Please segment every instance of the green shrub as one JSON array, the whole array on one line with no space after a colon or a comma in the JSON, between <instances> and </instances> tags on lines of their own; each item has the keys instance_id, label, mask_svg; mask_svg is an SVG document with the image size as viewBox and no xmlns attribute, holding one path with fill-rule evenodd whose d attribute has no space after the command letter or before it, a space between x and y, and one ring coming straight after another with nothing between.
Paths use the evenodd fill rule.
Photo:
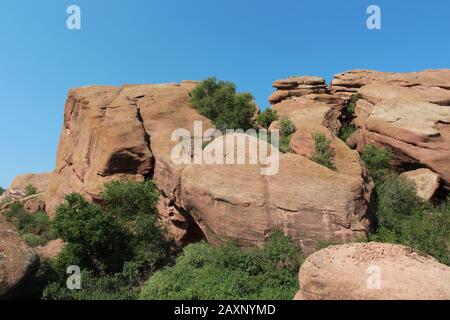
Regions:
<instances>
[{"instance_id":1,"label":"green shrub","mask_svg":"<svg viewBox=\"0 0 450 320\"><path fill-rule=\"evenodd\" d=\"M137 297L136 290L151 273L168 261L170 245L157 221L157 212L155 207L159 197L156 187L151 181L140 183L125 181L107 183L102 194L102 205L88 203L80 194L73 194L66 196L66 202L57 208L53 226L56 235L65 241L65 247L58 257L52 261L50 269L57 275L56 280L49 281L45 286L43 299L63 299L88 300L132 299ZM65 286L66 268L71 265L78 265L82 270L82 289L71 291Z\"/></svg>"},{"instance_id":2,"label":"green shrub","mask_svg":"<svg viewBox=\"0 0 450 320\"><path fill-rule=\"evenodd\" d=\"M131 286L125 277L120 273L109 275L98 276L91 271L83 271L81 274L81 281L82 286L80 290L68 290L65 284L58 281L49 283L43 291L42 298L46 300L133 300L137 299L138 295L137 289Z\"/></svg>"},{"instance_id":3,"label":"green shrub","mask_svg":"<svg viewBox=\"0 0 450 320\"><path fill-rule=\"evenodd\" d=\"M287 117L282 117L279 124L280 128L280 132L282 136L286 137L292 135L296 130L295 125L291 119Z\"/></svg>"},{"instance_id":4,"label":"green shrub","mask_svg":"<svg viewBox=\"0 0 450 320\"><path fill-rule=\"evenodd\" d=\"M154 268L167 256L168 243L161 228L157 222L155 205L159 198L156 188L152 182L137 183L124 181L126 182L113 182L106 185L102 196L104 203L103 207L89 203L78 194L71 194L66 197L66 202L57 208L56 215L53 224L55 234L66 242L65 250L70 254L74 264L97 271L116 272L122 269L125 262L130 261L137 261L150 270Z\"/></svg>"},{"instance_id":5,"label":"green shrub","mask_svg":"<svg viewBox=\"0 0 450 320\"><path fill-rule=\"evenodd\" d=\"M341 128L339 132L339 138L345 142L350 138L357 129L355 125L347 123L344 123Z\"/></svg>"},{"instance_id":6,"label":"green shrub","mask_svg":"<svg viewBox=\"0 0 450 320\"><path fill-rule=\"evenodd\" d=\"M0 195L1 195L7 190L1 187L0 188Z\"/></svg>"},{"instance_id":7,"label":"green shrub","mask_svg":"<svg viewBox=\"0 0 450 320\"><path fill-rule=\"evenodd\" d=\"M6 197L2 200L0 202L0 208L4 206L6 204L8 204L12 202L12 198L7 196L8 197Z\"/></svg>"},{"instance_id":8,"label":"green shrub","mask_svg":"<svg viewBox=\"0 0 450 320\"><path fill-rule=\"evenodd\" d=\"M31 233L24 233L26 234L22 234L22 237L29 246L34 247L44 244L39 236Z\"/></svg>"},{"instance_id":9,"label":"green shrub","mask_svg":"<svg viewBox=\"0 0 450 320\"><path fill-rule=\"evenodd\" d=\"M144 287L140 294L140 299L172 299L190 300L219 299L235 300L256 299L291 299L298 290L298 283L297 276L299 267L302 261L301 253L297 247L291 243L290 239L284 236L281 232L276 232L261 250L255 248L244 251L231 244L215 247L204 242L189 245L185 247L182 255L176 259L176 264L172 267L168 267L152 276Z\"/></svg>"},{"instance_id":10,"label":"green shrub","mask_svg":"<svg viewBox=\"0 0 450 320\"><path fill-rule=\"evenodd\" d=\"M370 237L371 240L376 241L402 244L430 255L434 257L443 263L450 264L450 203L449 201L437 207L434 207L421 201L416 194L414 187L404 179L394 176L390 176L382 185L377 188L377 204L376 217L378 221L378 228L375 234Z\"/></svg>"},{"instance_id":11,"label":"green shrub","mask_svg":"<svg viewBox=\"0 0 450 320\"><path fill-rule=\"evenodd\" d=\"M350 97L348 104L346 108L346 111L353 116L355 115L355 112L357 101L361 99L362 98L360 94L355 94Z\"/></svg>"},{"instance_id":12,"label":"green shrub","mask_svg":"<svg viewBox=\"0 0 450 320\"><path fill-rule=\"evenodd\" d=\"M288 135L290 136L281 136L279 140L279 151L283 153L287 153L291 151L291 146L290 142L291 142L292 135Z\"/></svg>"},{"instance_id":13,"label":"green shrub","mask_svg":"<svg viewBox=\"0 0 450 320\"><path fill-rule=\"evenodd\" d=\"M38 192L37 188L32 185L27 185L25 189L25 196L29 196L37 194Z\"/></svg>"},{"instance_id":14,"label":"green shrub","mask_svg":"<svg viewBox=\"0 0 450 320\"><path fill-rule=\"evenodd\" d=\"M391 152L388 148L384 147L378 147L374 145L370 144L366 145L362 152L361 157L367 168L370 175L374 180L376 184L381 183L391 176L393 172L390 165L390 161L392 156Z\"/></svg>"},{"instance_id":15,"label":"green shrub","mask_svg":"<svg viewBox=\"0 0 450 320\"><path fill-rule=\"evenodd\" d=\"M277 111L271 108L267 108L267 109L259 114L257 120L260 125L264 128L268 129L270 127L271 123L277 120L278 120L278 118Z\"/></svg>"},{"instance_id":16,"label":"green shrub","mask_svg":"<svg viewBox=\"0 0 450 320\"><path fill-rule=\"evenodd\" d=\"M390 229L394 229L398 227L405 218L418 214L423 210L423 204L416 194L414 185L405 179L397 177L392 177L386 181L378 188L377 211L377 216L379 225Z\"/></svg>"},{"instance_id":17,"label":"green shrub","mask_svg":"<svg viewBox=\"0 0 450 320\"><path fill-rule=\"evenodd\" d=\"M20 202L14 202L11 206L4 214L8 221L12 222L16 227L21 235L29 245L33 247L35 246L42 245L55 238L55 237L51 229L51 223L48 215L44 212L37 212L33 214L27 213Z\"/></svg>"},{"instance_id":18,"label":"green shrub","mask_svg":"<svg viewBox=\"0 0 450 320\"><path fill-rule=\"evenodd\" d=\"M314 146L315 150L314 154L310 157L311 160L328 168L334 170L335 168L334 162L335 152L331 145L332 142L322 133L315 133L312 135L314 142Z\"/></svg>"},{"instance_id":19,"label":"green shrub","mask_svg":"<svg viewBox=\"0 0 450 320\"><path fill-rule=\"evenodd\" d=\"M192 91L190 101L191 105L198 110L198 112L213 121L216 127L221 130L230 129L241 129L245 130L253 127L252 118L256 110L256 106L252 95L248 93L236 93L236 87L232 82L220 81L215 78L209 78L203 81Z\"/></svg>"}]
</instances>

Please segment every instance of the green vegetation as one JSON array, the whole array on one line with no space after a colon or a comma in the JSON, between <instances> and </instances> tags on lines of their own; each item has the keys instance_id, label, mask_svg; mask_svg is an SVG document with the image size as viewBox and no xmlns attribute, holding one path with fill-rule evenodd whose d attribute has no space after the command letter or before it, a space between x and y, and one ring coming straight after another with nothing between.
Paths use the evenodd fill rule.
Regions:
<instances>
[{"instance_id":1,"label":"green vegetation","mask_svg":"<svg viewBox=\"0 0 450 320\"><path fill-rule=\"evenodd\" d=\"M257 120L260 125L264 128L268 129L270 127L271 123L275 121L279 118L277 114L277 111L271 108L267 108L267 109L259 114Z\"/></svg>"},{"instance_id":2,"label":"green vegetation","mask_svg":"<svg viewBox=\"0 0 450 320\"><path fill-rule=\"evenodd\" d=\"M4 188L0 187L0 195L2 195L6 190Z\"/></svg>"},{"instance_id":3,"label":"green vegetation","mask_svg":"<svg viewBox=\"0 0 450 320\"><path fill-rule=\"evenodd\" d=\"M311 160L328 168L334 170L335 168L334 162L335 152L331 145L333 143L322 133L315 133L312 135L314 142L315 146L315 150L314 154L310 157Z\"/></svg>"},{"instance_id":4,"label":"green vegetation","mask_svg":"<svg viewBox=\"0 0 450 320\"><path fill-rule=\"evenodd\" d=\"M391 169L390 162L392 156L391 152L388 148L384 147L378 147L370 144L366 146L362 152L361 158L365 164L368 170L369 174L374 180L378 184L393 174L393 170Z\"/></svg>"},{"instance_id":5,"label":"green vegetation","mask_svg":"<svg viewBox=\"0 0 450 320\"><path fill-rule=\"evenodd\" d=\"M25 190L25 194L26 198L28 196L34 195L38 193L38 191L36 187L32 185L28 185L29 186L26 186Z\"/></svg>"},{"instance_id":6,"label":"green vegetation","mask_svg":"<svg viewBox=\"0 0 450 320\"><path fill-rule=\"evenodd\" d=\"M216 247L203 242L189 245L175 261L170 253L169 244L164 235L164 230L157 224L155 204L159 198L154 183L114 182L106 185L105 190L102 194L102 205L88 203L78 194L68 194L65 202L57 208L53 225L56 235L65 241L65 247L55 259L44 259L32 285L29 290L33 296L51 300L100 300L153 299L291 299L298 290L297 272L303 259L299 248L280 231L273 234L262 249L254 248L245 251L232 244ZM71 265L78 265L81 269L81 290L69 290L66 286L66 268Z\"/></svg>"},{"instance_id":7,"label":"green vegetation","mask_svg":"<svg viewBox=\"0 0 450 320\"><path fill-rule=\"evenodd\" d=\"M443 263L450 264L450 200L434 207L431 203L424 203L416 194L414 185L402 178L390 167L391 153L389 149L372 145L368 145L363 151L362 158L366 165L370 174L374 180L375 184L377 231L370 236L370 240L391 243L403 244L421 252L431 255Z\"/></svg>"},{"instance_id":8,"label":"green vegetation","mask_svg":"<svg viewBox=\"0 0 450 320\"><path fill-rule=\"evenodd\" d=\"M282 117L279 124L280 128L280 132L282 136L287 137L295 133L296 130L295 125L291 119L287 117Z\"/></svg>"},{"instance_id":9,"label":"green vegetation","mask_svg":"<svg viewBox=\"0 0 450 320\"><path fill-rule=\"evenodd\" d=\"M356 105L359 99L360 100L362 98L360 94L355 94L350 97L349 102L346 108L346 110L349 114L353 116L355 115Z\"/></svg>"},{"instance_id":10,"label":"green vegetation","mask_svg":"<svg viewBox=\"0 0 450 320\"><path fill-rule=\"evenodd\" d=\"M220 81L215 78L209 78L200 83L192 92L190 100L191 105L201 114L213 121L216 127L221 130L230 129L241 129L245 130L253 127L252 118L256 110L256 106L253 97L250 93L236 93L236 87L233 83L225 81Z\"/></svg>"},{"instance_id":11,"label":"green vegetation","mask_svg":"<svg viewBox=\"0 0 450 320\"><path fill-rule=\"evenodd\" d=\"M0 208L6 204L10 203L12 202L12 198L10 197L5 197L4 199L0 201Z\"/></svg>"},{"instance_id":12,"label":"green vegetation","mask_svg":"<svg viewBox=\"0 0 450 320\"><path fill-rule=\"evenodd\" d=\"M153 183L149 181L143 183L125 182L111 182L105 186L105 190L102 194L103 205L92 204L83 199L79 194L71 194L66 197L66 202L57 208L56 216L53 222L53 228L57 236L65 241L65 248L55 260L48 262L46 266L47 270L40 278L52 279L46 285L43 296L46 299L127 299L137 294L139 284L158 268L165 264L169 256L169 242L157 221L155 205L159 199L159 195ZM65 285L66 268L71 265L78 265L83 271L83 286L81 290L68 290Z\"/></svg>"},{"instance_id":13,"label":"green vegetation","mask_svg":"<svg viewBox=\"0 0 450 320\"><path fill-rule=\"evenodd\" d=\"M291 142L292 135L288 135L290 136L281 136L279 140L279 151L283 153L287 153L291 151L291 146L290 142Z\"/></svg>"},{"instance_id":14,"label":"green vegetation","mask_svg":"<svg viewBox=\"0 0 450 320\"><path fill-rule=\"evenodd\" d=\"M378 230L371 238L371 240L385 242L402 244L410 247L432 256L441 262L450 265L450 199L446 202L435 207L428 203L424 203L417 197L413 186L406 181L398 177L390 177L378 188L377 197L377 208Z\"/></svg>"},{"instance_id":15,"label":"green vegetation","mask_svg":"<svg viewBox=\"0 0 450 320\"><path fill-rule=\"evenodd\" d=\"M355 94L351 96L346 107L342 110L342 114L340 119L342 126L339 132L338 137L346 143L349 138L357 129L353 122L355 115L356 105L358 100L362 98L360 94Z\"/></svg>"},{"instance_id":16,"label":"green vegetation","mask_svg":"<svg viewBox=\"0 0 450 320\"><path fill-rule=\"evenodd\" d=\"M297 276L302 257L298 247L291 243L290 239L284 236L281 232L277 232L268 240L263 249L254 248L244 251L231 244L215 247L204 242L188 245L181 256L176 261L175 266L166 268L159 272L155 273L144 287L140 295L140 299L190 299L194 300L213 299L243 300L248 299L283 299L290 300L298 290L298 283Z\"/></svg>"},{"instance_id":17,"label":"green vegetation","mask_svg":"<svg viewBox=\"0 0 450 320\"><path fill-rule=\"evenodd\" d=\"M46 213L44 212L39 212L32 214L27 213L20 202L16 202L6 211L4 212L4 216L15 225L19 233L30 246L34 247L42 245L55 238L55 236L51 229L51 223Z\"/></svg>"},{"instance_id":18,"label":"green vegetation","mask_svg":"<svg viewBox=\"0 0 450 320\"><path fill-rule=\"evenodd\" d=\"M339 132L339 138L345 142L349 141L348 140L353 134L357 129L355 125L354 124L344 123L343 123L341 128Z\"/></svg>"}]
</instances>

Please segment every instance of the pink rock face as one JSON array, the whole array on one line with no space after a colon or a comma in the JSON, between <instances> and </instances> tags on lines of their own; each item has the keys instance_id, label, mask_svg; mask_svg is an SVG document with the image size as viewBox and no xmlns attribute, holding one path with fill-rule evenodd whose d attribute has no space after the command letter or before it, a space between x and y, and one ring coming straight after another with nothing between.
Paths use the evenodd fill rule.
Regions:
<instances>
[{"instance_id":1,"label":"pink rock face","mask_svg":"<svg viewBox=\"0 0 450 320\"><path fill-rule=\"evenodd\" d=\"M419 300L450 300L450 267L437 262L434 258L416 253L406 247L398 245L377 243L353 243L344 245L329 247L319 251L308 257L301 267L299 274L300 290L294 299L301 300Z\"/></svg>"},{"instance_id":2,"label":"pink rock face","mask_svg":"<svg viewBox=\"0 0 450 320\"><path fill-rule=\"evenodd\" d=\"M189 91L193 85L190 81L182 84L145 85L125 86L120 88L112 87L88 87L71 90L66 104L64 124L58 150L56 169L53 173L46 197L47 209L51 213L63 199L66 194L72 192L79 192L89 200L97 199L106 182L118 179L141 181L146 177L154 177L165 196L175 200L180 178L184 165L174 165L171 160L171 148L179 142L171 140L172 131L181 127L193 131L194 120L202 121L205 126L210 126L210 121L199 115L188 105Z\"/></svg>"},{"instance_id":3,"label":"pink rock face","mask_svg":"<svg viewBox=\"0 0 450 320\"><path fill-rule=\"evenodd\" d=\"M232 240L244 247L260 245L276 230L280 229L290 236L302 246L304 253L308 254L314 251L318 240L343 241L351 241L365 237L370 227L370 220L367 213L369 189L367 190L361 175L350 176L335 172L313 162L302 156L294 154L281 155L278 174L261 176L259 165L191 165L186 168L182 177L182 205L196 220L210 242L217 244ZM208 145L212 147L222 141L217 140Z\"/></svg>"},{"instance_id":4,"label":"pink rock face","mask_svg":"<svg viewBox=\"0 0 450 320\"><path fill-rule=\"evenodd\" d=\"M172 132L176 129L183 128L193 133L193 121L202 121L205 130L212 126L209 120L199 115L188 103L190 91L197 84L192 81L186 81L180 84L136 85L117 87L105 87L95 86L70 90L65 109L64 124L58 149L56 169L53 173L45 198L48 212L53 215L55 209L63 200L66 194L73 192L80 193L89 200L97 200L105 183L114 180L126 179L136 181L142 181L146 178L154 178L163 196L161 212L163 218L180 200L178 196L180 181L185 165L175 165L171 159L171 150L179 141L172 141ZM174 238L183 242L185 231L175 228ZM170 223L169 230L174 229L170 219L162 219Z\"/></svg>"},{"instance_id":5,"label":"pink rock face","mask_svg":"<svg viewBox=\"0 0 450 320\"><path fill-rule=\"evenodd\" d=\"M45 199L48 212L52 213L68 192L79 192L89 200L97 200L104 184L109 181L123 178L141 181L146 178L153 178L162 194L158 207L161 219L178 243L184 244L204 235L214 244L233 239L243 246L261 245L270 234L277 229L281 229L298 241L308 253L314 251L317 240L330 240L343 241L364 237L370 226L367 210L370 190L361 176L359 162L351 177L322 167L299 155L282 156L279 173L270 178L262 176L258 165L175 165L171 157L173 147L179 142L171 140L172 130L184 128L192 132L194 121L202 121L204 130L212 127L211 122L197 113L189 104L189 91L196 85L190 81L179 84L126 86L121 88L109 87L88 87L71 90L66 104L64 126L59 146L56 169L53 173ZM326 94L310 94L304 103L317 109L312 113L306 109L298 113L299 122L309 114L314 119L332 124L336 131L339 126L338 115L333 108L339 110L343 105L343 100ZM296 86L315 85L324 80L309 77L295 79Z\"/></svg>"},{"instance_id":6,"label":"pink rock face","mask_svg":"<svg viewBox=\"0 0 450 320\"><path fill-rule=\"evenodd\" d=\"M419 170L409 171L402 174L401 176L412 182L416 188L417 195L423 200L428 201L432 199L436 192L439 188L440 184L440 179L439 175L435 173L428 169L417 169Z\"/></svg>"},{"instance_id":7,"label":"pink rock face","mask_svg":"<svg viewBox=\"0 0 450 320\"><path fill-rule=\"evenodd\" d=\"M304 76L302 77L293 77L286 79L278 80L273 83L273 87L277 89L269 98L269 103L275 104L283 101L292 97L299 97L310 94L323 94L327 92L327 87L324 79L319 77Z\"/></svg>"},{"instance_id":8,"label":"pink rock face","mask_svg":"<svg viewBox=\"0 0 450 320\"><path fill-rule=\"evenodd\" d=\"M39 264L39 259L35 252L30 248L20 236L13 225L11 223L7 222L3 215L0 215L0 299L5 298L9 298L13 296L15 290L19 288L21 284L37 271Z\"/></svg>"},{"instance_id":9,"label":"pink rock face","mask_svg":"<svg viewBox=\"0 0 450 320\"><path fill-rule=\"evenodd\" d=\"M450 188L450 70L431 70L415 73L383 74L372 82L365 85L358 91L363 99L357 102L355 123L359 130L357 144L358 150L362 151L366 144L373 144L390 148L394 155L394 164L401 168L418 166L427 167L441 177L446 187Z\"/></svg>"},{"instance_id":10,"label":"pink rock face","mask_svg":"<svg viewBox=\"0 0 450 320\"><path fill-rule=\"evenodd\" d=\"M5 199L9 198L13 200L15 199L19 199L25 196L25 191L28 186L32 186L36 188L37 193L42 193L46 191L51 177L51 173L42 173L40 174L25 174L15 177L8 189L0 196L0 202Z\"/></svg>"}]
</instances>

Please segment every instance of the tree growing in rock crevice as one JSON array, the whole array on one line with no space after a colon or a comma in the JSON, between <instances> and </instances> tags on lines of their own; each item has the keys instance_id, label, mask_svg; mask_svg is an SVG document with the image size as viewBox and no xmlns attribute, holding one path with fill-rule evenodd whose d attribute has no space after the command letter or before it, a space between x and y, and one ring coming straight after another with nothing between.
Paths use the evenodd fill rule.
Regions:
<instances>
[{"instance_id":1,"label":"tree growing in rock crevice","mask_svg":"<svg viewBox=\"0 0 450 320\"><path fill-rule=\"evenodd\" d=\"M253 117L256 111L256 105L253 96L249 93L238 93L236 90L236 85L231 82L218 80L214 76L201 82L191 93L190 104L202 115L212 120L218 130L235 129L241 129L246 130L253 127Z\"/></svg>"}]
</instances>

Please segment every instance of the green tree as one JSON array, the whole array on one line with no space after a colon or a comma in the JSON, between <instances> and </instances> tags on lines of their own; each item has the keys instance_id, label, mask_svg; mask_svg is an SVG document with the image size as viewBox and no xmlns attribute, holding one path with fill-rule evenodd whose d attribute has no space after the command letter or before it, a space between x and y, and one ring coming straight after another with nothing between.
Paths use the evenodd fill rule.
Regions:
<instances>
[{"instance_id":1,"label":"green tree","mask_svg":"<svg viewBox=\"0 0 450 320\"><path fill-rule=\"evenodd\" d=\"M376 241L402 244L430 255L434 257L443 263L450 265L450 201L445 202L435 207L430 204L422 202L417 196L413 185L398 176L392 175L377 188L377 203L376 216L378 223L378 228L375 234L370 237L372 241Z\"/></svg>"},{"instance_id":2,"label":"green tree","mask_svg":"<svg viewBox=\"0 0 450 320\"><path fill-rule=\"evenodd\" d=\"M159 194L153 182L149 181L140 183L127 181L118 181L107 184L102 195L102 205L88 203L80 194L71 194L66 197L66 202L58 207L53 224L56 234L66 242L65 247L56 259L50 262L48 270L41 278L54 279L46 284L43 295L43 299L125 299L136 298L136 291L144 279L167 261L169 257L170 244L157 220L156 204L159 199ZM65 285L65 271L68 265L77 265L82 268L83 286L81 290L69 291ZM52 272L57 275L55 281Z\"/></svg>"},{"instance_id":3,"label":"green tree","mask_svg":"<svg viewBox=\"0 0 450 320\"><path fill-rule=\"evenodd\" d=\"M232 244L216 247L204 242L188 245L184 250L182 255L178 257L174 266L168 267L152 276L144 287L140 295L140 299L189 299L193 300L212 299L230 299L234 300L253 299L291 299L298 290L298 281L297 276L302 257L299 248L280 232L276 232L268 241L262 249L256 249L242 250Z\"/></svg>"},{"instance_id":4,"label":"green tree","mask_svg":"<svg viewBox=\"0 0 450 320\"><path fill-rule=\"evenodd\" d=\"M277 111L271 108L267 108L265 111L261 112L258 116L258 122L262 127L267 129L270 127L271 123L277 120L278 120L278 118Z\"/></svg>"},{"instance_id":5,"label":"green tree","mask_svg":"<svg viewBox=\"0 0 450 320\"><path fill-rule=\"evenodd\" d=\"M334 163L335 152L331 145L332 142L322 133L315 133L312 135L314 142L314 146L315 150L314 154L310 157L311 160L328 168L333 170L336 169Z\"/></svg>"},{"instance_id":6,"label":"green tree","mask_svg":"<svg viewBox=\"0 0 450 320\"><path fill-rule=\"evenodd\" d=\"M282 136L286 137L290 136L295 133L296 130L295 125L291 119L287 117L282 117L279 124L280 128L280 132Z\"/></svg>"},{"instance_id":7,"label":"green tree","mask_svg":"<svg viewBox=\"0 0 450 320\"><path fill-rule=\"evenodd\" d=\"M32 185L27 185L25 189L25 196L30 196L38 193L38 191L36 187Z\"/></svg>"},{"instance_id":8,"label":"green tree","mask_svg":"<svg viewBox=\"0 0 450 320\"><path fill-rule=\"evenodd\" d=\"M56 235L67 243L65 249L78 265L97 271L115 272L122 269L125 262L132 261L153 270L166 257L169 245L164 235L164 230L158 225L155 206L159 198L156 188L151 181L140 183L125 181L107 183L102 194L104 206L88 203L80 194L71 194L66 197L66 202L57 208L57 212L53 224Z\"/></svg>"},{"instance_id":9,"label":"green tree","mask_svg":"<svg viewBox=\"0 0 450 320\"><path fill-rule=\"evenodd\" d=\"M190 101L191 105L198 110L198 112L213 121L216 127L221 130L230 129L241 129L245 130L249 128L253 127L252 118L256 110L256 106L252 95L248 93L236 93L236 87L233 83L225 81L220 81L215 78L209 78L203 81L192 91Z\"/></svg>"},{"instance_id":10,"label":"green tree","mask_svg":"<svg viewBox=\"0 0 450 320\"><path fill-rule=\"evenodd\" d=\"M385 147L378 147L374 145L370 144L366 145L362 152L361 157L367 168L370 175L374 180L376 184L382 183L384 181L392 175L393 171L390 166L390 162L392 155L391 151Z\"/></svg>"}]
</instances>

